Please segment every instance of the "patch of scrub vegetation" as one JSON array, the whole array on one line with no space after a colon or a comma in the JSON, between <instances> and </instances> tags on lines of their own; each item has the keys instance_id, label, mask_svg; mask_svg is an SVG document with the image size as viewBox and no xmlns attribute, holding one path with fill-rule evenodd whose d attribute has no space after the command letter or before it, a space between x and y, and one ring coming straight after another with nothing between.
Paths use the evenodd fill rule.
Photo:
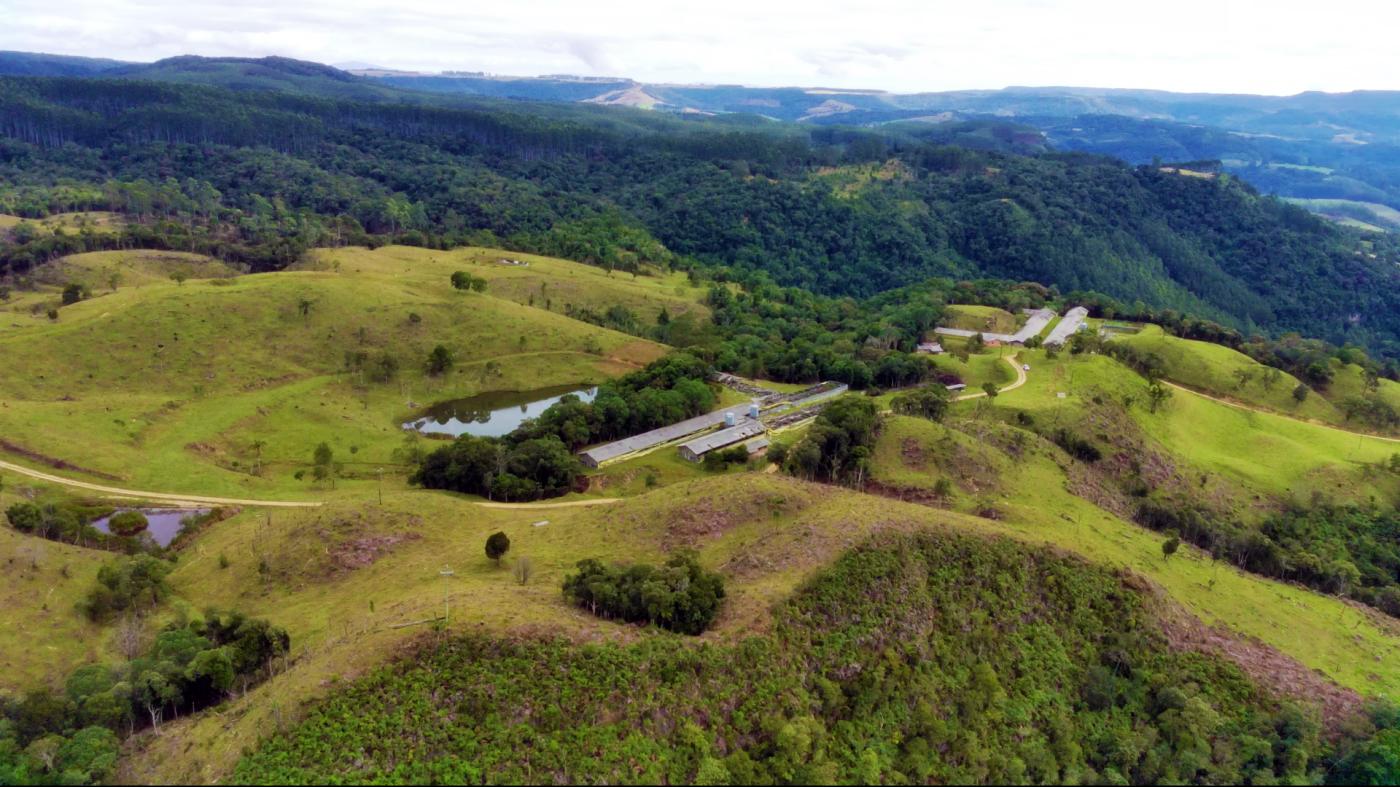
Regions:
<instances>
[{"instance_id":1,"label":"patch of scrub vegetation","mask_svg":"<svg viewBox=\"0 0 1400 787\"><path fill-rule=\"evenodd\" d=\"M989 306L959 304L947 306L939 326L969 330L996 333L1014 333L1024 320L1018 320L1017 316L1006 310Z\"/></svg>"},{"instance_id":2,"label":"patch of scrub vegetation","mask_svg":"<svg viewBox=\"0 0 1400 787\"><path fill-rule=\"evenodd\" d=\"M231 278L242 272L228 263L208 256L175 251L120 250L82 253L54 260L36 269L33 276L34 282L58 287L77 282L94 294L114 292L126 287L136 287L173 282Z\"/></svg>"},{"instance_id":3,"label":"patch of scrub vegetation","mask_svg":"<svg viewBox=\"0 0 1400 787\"><path fill-rule=\"evenodd\" d=\"M943 425L927 419L905 416L892 416L884 420L881 435L874 449L871 480L896 492L908 491L912 498L952 503L954 497L971 499L994 494L1002 487L1002 477L1010 474L1013 456L997 449L998 438L1005 434L1015 440L1015 431L992 421L960 421L955 425Z\"/></svg>"},{"instance_id":4,"label":"patch of scrub vegetation","mask_svg":"<svg viewBox=\"0 0 1400 787\"><path fill-rule=\"evenodd\" d=\"M616 783L935 782L1255 781L1309 779L1329 754L1316 722L1299 707L1279 703L1219 658L1170 649L1143 598L1112 572L1010 542L933 532L869 543L842 558L778 610L772 632L734 645L692 645L665 635L634 645L574 646L558 640L497 640L479 635L424 645L418 653L335 694L289 732L275 736L240 762L232 778L251 783L530 781L549 776L563 781Z\"/></svg>"}]
</instances>

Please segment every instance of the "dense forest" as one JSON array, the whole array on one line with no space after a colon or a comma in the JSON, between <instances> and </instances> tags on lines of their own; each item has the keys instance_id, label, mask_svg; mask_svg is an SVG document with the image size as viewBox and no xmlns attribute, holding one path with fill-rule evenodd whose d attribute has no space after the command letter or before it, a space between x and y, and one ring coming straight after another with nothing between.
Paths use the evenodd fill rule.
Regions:
<instances>
[{"instance_id":1,"label":"dense forest","mask_svg":"<svg viewBox=\"0 0 1400 787\"><path fill-rule=\"evenodd\" d=\"M867 296L935 277L1033 280L1069 291L1099 291L1127 303L1179 310L1249 333L1293 331L1394 355L1399 334L1394 242L1338 228L1228 177L1191 177L1081 154L997 152L948 145L935 133L784 124L737 116L695 119L613 108L476 99L471 107L400 104L112 79L2 78L0 90L0 211L36 218L66 210L114 210L133 218L123 232L56 235L18 229L0 250L0 269L15 274L66 252L124 244L205 251L264 270L284 266L311 245L402 243L431 246L486 242L635 271L653 265L689 267L740 277L761 271L778 285L803 287L827 295Z\"/></svg>"}]
</instances>

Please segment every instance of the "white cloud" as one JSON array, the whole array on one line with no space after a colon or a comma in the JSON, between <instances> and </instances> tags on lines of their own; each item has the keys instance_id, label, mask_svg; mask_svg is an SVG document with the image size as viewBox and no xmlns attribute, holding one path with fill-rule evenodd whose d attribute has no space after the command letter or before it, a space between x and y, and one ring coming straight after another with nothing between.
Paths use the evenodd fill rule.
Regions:
<instances>
[{"instance_id":1,"label":"white cloud","mask_svg":"<svg viewBox=\"0 0 1400 787\"><path fill-rule=\"evenodd\" d=\"M892 0L824 4L725 0L690 2L626 0L605 4L544 0L489 4L426 0L389 9L368 0L249 0L245 2L116 0L0 0L0 48L147 61L179 54L259 56L277 54L324 62L357 61L421 70L461 69L511 74L570 73L618 75L656 81L883 88L903 92L1029 85L1072 85L1224 92L1289 93L1305 90L1394 89L1400 55L1387 38L1400 26L1400 3L1336 0L1324 4L1294 0L1181 0L1148 4L1137 0Z\"/></svg>"}]
</instances>

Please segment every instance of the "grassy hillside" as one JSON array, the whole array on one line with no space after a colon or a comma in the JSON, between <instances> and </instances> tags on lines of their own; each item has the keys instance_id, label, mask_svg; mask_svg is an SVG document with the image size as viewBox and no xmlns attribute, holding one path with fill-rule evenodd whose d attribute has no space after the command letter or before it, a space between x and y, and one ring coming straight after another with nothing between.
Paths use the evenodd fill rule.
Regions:
<instances>
[{"instance_id":1,"label":"grassy hillside","mask_svg":"<svg viewBox=\"0 0 1400 787\"><path fill-rule=\"evenodd\" d=\"M1095 491L1083 488L1090 480L1074 475L1063 452L1038 440L1025 440L1018 446L1015 432L992 422L976 421L960 426L953 435L896 417L878 447L875 478L890 485L893 495L990 517L975 520L987 528L1074 551L1100 563L1121 566L1150 579L1202 620L1255 638L1363 694L1391 691L1388 686L1400 685L1400 672L1376 671L1400 653L1400 629L1380 615L1310 591L1250 575L1190 548L1166 561L1160 549L1163 538L1068 490L1073 488L1095 498ZM939 477L948 477L954 486L952 496L943 501L932 495ZM990 470L1003 471L1009 466L1013 469L988 480Z\"/></svg>"},{"instance_id":2,"label":"grassy hillside","mask_svg":"<svg viewBox=\"0 0 1400 787\"><path fill-rule=\"evenodd\" d=\"M965 495L969 507L991 505L995 519L863 495L759 473L729 474L673 485L624 502L595 508L498 510L479 508L446 494L391 493L382 510L360 501L313 512L241 515L200 536L173 577L177 590L191 605L230 605L271 619L293 632L297 665L220 714L185 721L141 742L129 778L181 780L215 778L270 729L292 721L304 701L332 693L339 682L366 673L394 652L416 630L389 627L441 614L445 592L452 596L452 631L559 633L576 642L629 642L644 634L640 629L608 623L566 607L557 590L562 577L578 559L657 560L675 548L697 548L704 564L719 568L728 579L729 598L716 628L702 640L734 643L773 627L773 606L843 552L876 533L954 529L1048 544L1148 577L1194 615L1265 643L1363 695L1400 690L1400 633L1361 609L1318 594L1235 571L1188 549L1167 562L1161 557L1161 538L1067 492L1057 448L1034 448L994 463L1020 468L996 484ZM486 560L481 548L486 535L500 529L512 539L507 562L529 557L535 574L524 587ZM991 432L975 444L1001 446L1001 437ZM445 564L456 572L450 581L437 574ZM267 556L269 570L258 572L259 555ZM219 554L229 558L229 568L217 568ZM1297 667L1286 678L1309 674Z\"/></svg>"},{"instance_id":3,"label":"grassy hillside","mask_svg":"<svg viewBox=\"0 0 1400 787\"><path fill-rule=\"evenodd\" d=\"M0 592L0 608L4 608L4 626L0 630L0 690L21 691L43 681L64 674L84 662L107 657L104 630L88 621L76 606L94 584L98 568L108 557L102 553L22 535L7 527L0 527L0 564L5 565L6 579ZM0 511L19 500L16 496L0 494Z\"/></svg>"},{"instance_id":4,"label":"grassy hillside","mask_svg":"<svg viewBox=\"0 0 1400 787\"><path fill-rule=\"evenodd\" d=\"M1294 375L1279 371L1277 379L1270 381L1268 368L1246 355L1222 345L1178 338L1165 334L1159 326L1147 325L1138 333L1113 339L1159 356L1165 364L1167 379L1198 389L1263 407L1296 417L1340 424L1345 420L1343 413L1325 396L1310 396L1300 405L1291 394L1300 382Z\"/></svg>"},{"instance_id":5,"label":"grassy hillside","mask_svg":"<svg viewBox=\"0 0 1400 787\"><path fill-rule=\"evenodd\" d=\"M993 307L973 305L952 305L947 308L941 324L944 327L999 333L1014 333L1020 325L1016 316L1007 311Z\"/></svg>"},{"instance_id":6,"label":"grassy hillside","mask_svg":"<svg viewBox=\"0 0 1400 787\"><path fill-rule=\"evenodd\" d=\"M701 322L709 316L709 309L701 303L706 290L691 284L683 273L636 276L544 256L469 247L445 251L396 246L371 251L360 247L317 251L311 264L381 276L393 276L396 280L431 286L459 269L488 280L487 294L542 308L565 313L569 306L584 307L603 315L612 306L622 306L636 313L650 326L663 308L674 318L688 313ZM521 262L525 265L501 264L502 260Z\"/></svg>"},{"instance_id":7,"label":"grassy hillside","mask_svg":"<svg viewBox=\"0 0 1400 787\"><path fill-rule=\"evenodd\" d=\"M1147 325L1138 333L1113 339L1156 355L1163 361L1167 379L1208 393L1296 418L1331 424L1358 431L1372 431L1381 427L1348 419L1344 404L1350 399L1374 395L1394 409L1400 409L1400 384L1381 377L1374 392L1365 390L1362 368L1330 358L1333 380L1322 389L1312 389L1304 401L1298 402L1292 394L1301 381L1290 374L1264 366L1244 354L1217 344L1183 339L1167 335L1158 326Z\"/></svg>"},{"instance_id":8,"label":"grassy hillside","mask_svg":"<svg viewBox=\"0 0 1400 787\"><path fill-rule=\"evenodd\" d=\"M1241 775L1254 755L1228 749L1247 735L1278 740L1276 704L1221 660L1171 650L1140 595L1111 572L1015 544L956 535L942 529L866 544L818 575L776 611L772 631L732 646L695 646L679 637L657 635L635 645L574 647L561 640L470 638L424 645L418 658L358 682L313 711L309 720L242 761L233 778L254 783L525 781L684 783L793 781L807 783L1093 781L1098 778L1155 781L1202 768L1224 780ZM1170 695L1216 723L1189 735L1158 710ZM1296 751L1289 770L1301 775L1315 732L1277 744ZM1096 742L1162 742L1152 755L1133 745L1110 753ZM1216 755L1180 768L1186 750L1214 747Z\"/></svg>"},{"instance_id":9,"label":"grassy hillside","mask_svg":"<svg viewBox=\"0 0 1400 787\"><path fill-rule=\"evenodd\" d=\"M454 291L447 278L463 264L489 278L495 265L464 263L463 256L500 254L467 250L437 259L388 247L375 253L347 250L324 269L176 282L153 273L133 273L133 283L62 309L58 321L18 314L0 334L0 348L15 371L0 382L0 429L11 442L37 453L157 490L315 495L291 475L309 461L309 450L323 440L331 444L350 475L367 482L374 466L395 465L393 453L403 442L397 424L420 405L490 390L530 390L542 386L599 381L660 356L662 346L564 317L562 304L528 306L497 294ZM539 259L534 279L598 301L613 297L645 307L696 308L668 283L635 283L575 264ZM346 370L346 355L392 356L401 368L394 382L374 383ZM442 378L426 377L422 364L437 343L447 346L457 359L454 371ZM115 254L81 256L62 263L59 270L100 271L131 261ZM205 264L191 272L224 275L226 270Z\"/></svg>"}]
</instances>

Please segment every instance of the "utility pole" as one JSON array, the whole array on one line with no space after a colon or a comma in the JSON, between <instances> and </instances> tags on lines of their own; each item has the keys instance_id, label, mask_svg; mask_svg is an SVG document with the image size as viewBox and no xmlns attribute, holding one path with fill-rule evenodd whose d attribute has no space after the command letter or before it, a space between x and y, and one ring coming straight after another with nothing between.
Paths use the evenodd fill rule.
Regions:
<instances>
[{"instance_id":1,"label":"utility pole","mask_svg":"<svg viewBox=\"0 0 1400 787\"><path fill-rule=\"evenodd\" d=\"M450 621L450 578L456 574L451 568L445 565L438 573L445 579L444 592L444 627L446 627Z\"/></svg>"}]
</instances>

